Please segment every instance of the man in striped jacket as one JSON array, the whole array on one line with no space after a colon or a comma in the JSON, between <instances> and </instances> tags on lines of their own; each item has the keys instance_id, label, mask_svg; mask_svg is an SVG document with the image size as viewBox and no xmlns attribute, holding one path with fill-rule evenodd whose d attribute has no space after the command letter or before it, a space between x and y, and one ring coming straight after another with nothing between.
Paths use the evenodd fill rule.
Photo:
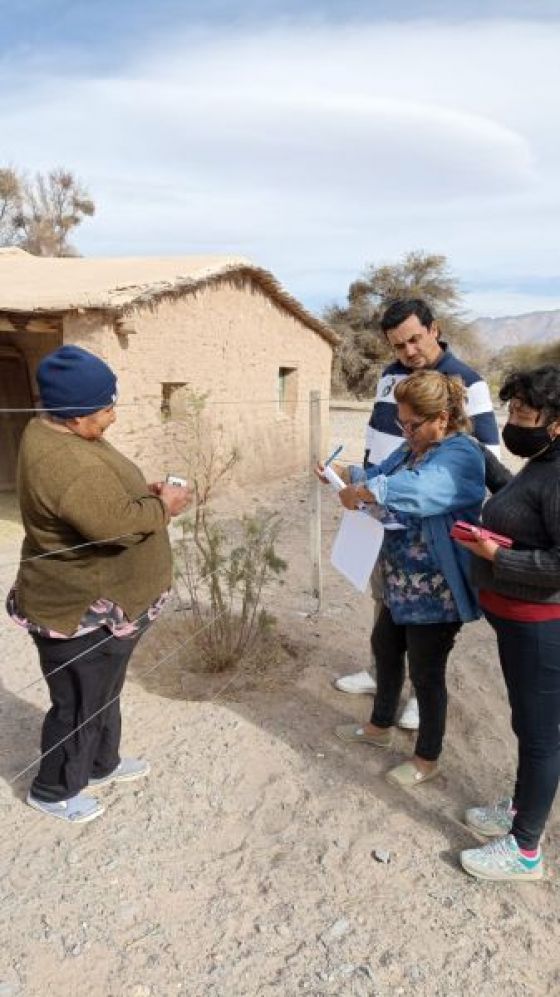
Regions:
<instances>
[{"instance_id":1,"label":"man in striped jacket","mask_svg":"<svg viewBox=\"0 0 560 997\"><path fill-rule=\"evenodd\" d=\"M439 331L430 308L422 299L396 300L388 306L381 320L381 328L396 358L383 372L378 384L372 413L366 431L364 466L380 463L402 443L403 435L397 420L397 406L394 396L395 386L412 372L419 369L433 369L445 374L461 376L467 390L467 411L472 420L474 436L499 457L499 432L487 383L478 373L454 356L445 342L439 340ZM347 675L335 680L335 687L340 691L357 694L376 692L375 665L373 661L371 670ZM416 730L419 720L417 699L413 695L407 702L398 724L405 729ZM381 605L381 581L373 574L372 583L376 619Z\"/></svg>"}]
</instances>

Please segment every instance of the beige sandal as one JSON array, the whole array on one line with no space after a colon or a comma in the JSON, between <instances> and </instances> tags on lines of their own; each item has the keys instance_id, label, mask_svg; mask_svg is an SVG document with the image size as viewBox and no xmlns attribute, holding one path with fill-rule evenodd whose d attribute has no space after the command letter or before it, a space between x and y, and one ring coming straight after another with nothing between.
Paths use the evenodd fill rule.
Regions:
<instances>
[{"instance_id":1,"label":"beige sandal","mask_svg":"<svg viewBox=\"0 0 560 997\"><path fill-rule=\"evenodd\" d=\"M408 761L390 770L385 776L387 781L402 788L413 788L436 777L440 772L438 767L428 772L422 772L412 761Z\"/></svg>"},{"instance_id":2,"label":"beige sandal","mask_svg":"<svg viewBox=\"0 0 560 997\"><path fill-rule=\"evenodd\" d=\"M354 723L350 724L339 725L335 729L335 733L337 737L346 742L360 742L375 746L388 748L392 745L393 739L393 733L391 729L375 734L368 733L363 726Z\"/></svg>"}]
</instances>

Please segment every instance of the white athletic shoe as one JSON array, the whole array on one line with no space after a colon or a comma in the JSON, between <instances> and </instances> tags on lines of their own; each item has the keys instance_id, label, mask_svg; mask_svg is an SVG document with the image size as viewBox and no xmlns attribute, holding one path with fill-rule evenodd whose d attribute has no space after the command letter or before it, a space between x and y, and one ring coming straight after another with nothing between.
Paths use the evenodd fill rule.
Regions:
<instances>
[{"instance_id":1,"label":"white athletic shoe","mask_svg":"<svg viewBox=\"0 0 560 997\"><path fill-rule=\"evenodd\" d=\"M377 688L377 684L368 671L363 671L346 675L335 680L334 685L337 690L350 694L375 694Z\"/></svg>"},{"instance_id":2,"label":"white athletic shoe","mask_svg":"<svg viewBox=\"0 0 560 997\"><path fill-rule=\"evenodd\" d=\"M398 726L402 729L416 731L419 727L419 716L418 703L416 697L411 697L406 704L398 721Z\"/></svg>"},{"instance_id":3,"label":"white athletic shoe","mask_svg":"<svg viewBox=\"0 0 560 997\"><path fill-rule=\"evenodd\" d=\"M496 839L481 847L462 851L459 856L461 865L466 872L479 879L499 881L537 881L543 879L543 864L540 846L535 858L528 858L521 852L513 835L509 834L504 837Z\"/></svg>"}]
</instances>

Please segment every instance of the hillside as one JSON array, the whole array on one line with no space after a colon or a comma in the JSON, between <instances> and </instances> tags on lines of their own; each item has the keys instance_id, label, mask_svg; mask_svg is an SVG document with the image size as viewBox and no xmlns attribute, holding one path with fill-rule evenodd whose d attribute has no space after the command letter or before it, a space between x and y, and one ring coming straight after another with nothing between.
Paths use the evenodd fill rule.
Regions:
<instances>
[{"instance_id":1,"label":"hillside","mask_svg":"<svg viewBox=\"0 0 560 997\"><path fill-rule=\"evenodd\" d=\"M523 344L544 345L560 338L560 309L556 310L532 312L515 316L509 316L496 318L482 317L475 320L475 326L483 342L492 348L492 352L497 352L505 347L519 346Z\"/></svg>"}]
</instances>

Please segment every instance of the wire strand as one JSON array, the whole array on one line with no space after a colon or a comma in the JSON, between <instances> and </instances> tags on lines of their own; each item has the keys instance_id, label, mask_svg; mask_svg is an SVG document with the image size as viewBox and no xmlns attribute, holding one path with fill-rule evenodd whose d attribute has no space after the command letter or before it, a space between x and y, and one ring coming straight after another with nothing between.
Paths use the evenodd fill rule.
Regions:
<instances>
[{"instance_id":1,"label":"wire strand","mask_svg":"<svg viewBox=\"0 0 560 997\"><path fill-rule=\"evenodd\" d=\"M282 399L278 396L270 399L205 399L205 408L212 406L216 407L226 405L275 405L282 406ZM54 414L66 411L75 411L77 406L41 407L12 407L0 408L0 414ZM135 402L117 402L114 406L117 410L127 408L136 408L141 403ZM295 399L295 405L309 405L312 401L308 398ZM317 400L322 402L326 401L330 402L334 400L329 396L321 397ZM155 395L153 399L155 407L160 408L160 399ZM100 411L92 406L80 406L80 408ZM149 397L144 399L143 404L150 401ZM167 421L180 421L178 420L168 419Z\"/></svg>"},{"instance_id":2,"label":"wire strand","mask_svg":"<svg viewBox=\"0 0 560 997\"><path fill-rule=\"evenodd\" d=\"M76 727L47 750L38 756L8 781L12 785L38 763L58 748L95 718L101 714L120 698L121 693L113 697ZM200 633L212 626L214 622L228 612L228 607L220 613L216 614L185 641L180 643L169 653L141 673L139 677L144 678L150 674L181 650L193 642ZM147 630L148 626L138 634L140 635Z\"/></svg>"},{"instance_id":3,"label":"wire strand","mask_svg":"<svg viewBox=\"0 0 560 997\"><path fill-rule=\"evenodd\" d=\"M101 640L96 644L59 665L49 673L49 677L58 673L80 658L95 650L116 635L110 632L109 635ZM10 696L18 696L40 684L45 680L45 676L41 674L38 678L18 689L10 692ZM165 606L163 612L154 620L149 622L146 627L140 629L137 633L143 633L153 623L161 622L167 614L165 614ZM220 571L222 570L221 566L206 575L204 580L211 578ZM76 636L78 637L58 638L62 641L66 640L79 639L81 635ZM193 543L192 538L188 537L185 539ZM102 623L98 629L103 629L105 625ZM85 636L94 631L90 631L82 636ZM0 697L0 702L4 697Z\"/></svg>"},{"instance_id":4,"label":"wire strand","mask_svg":"<svg viewBox=\"0 0 560 997\"><path fill-rule=\"evenodd\" d=\"M24 558L18 558L11 561L0 562L0 569L18 566L23 563L27 563L35 560L53 557L63 553L69 553L75 550L79 550L92 546L99 546L112 543L138 535L138 533L130 533L128 534L123 534L112 537L93 540L70 546L61 548ZM346 463L346 461L339 461L339 463Z\"/></svg>"}]
</instances>

